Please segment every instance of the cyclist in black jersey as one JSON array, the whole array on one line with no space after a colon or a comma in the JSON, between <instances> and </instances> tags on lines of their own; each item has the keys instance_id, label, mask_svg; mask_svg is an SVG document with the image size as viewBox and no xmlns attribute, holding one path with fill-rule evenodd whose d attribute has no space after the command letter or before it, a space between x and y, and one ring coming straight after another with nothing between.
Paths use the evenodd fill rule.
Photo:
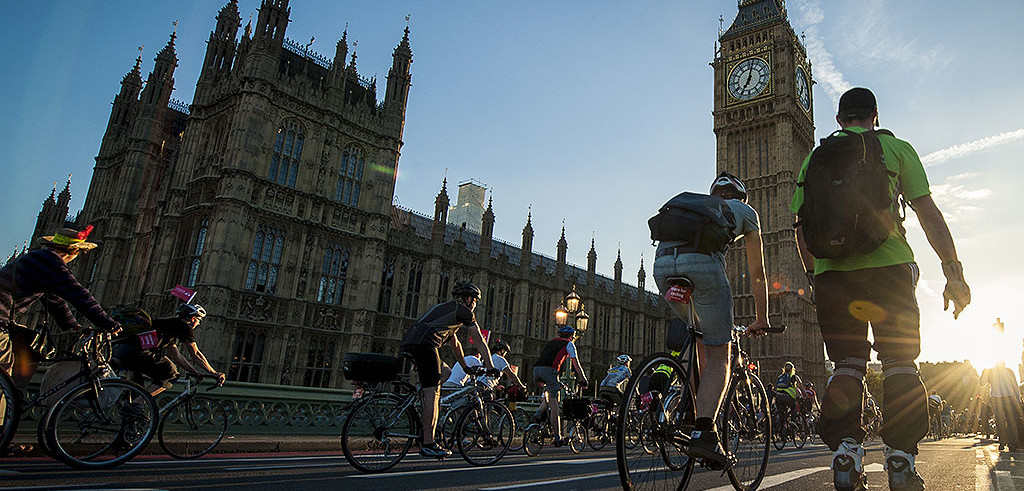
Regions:
<instances>
[{"instance_id":1,"label":"cyclist in black jersey","mask_svg":"<svg viewBox=\"0 0 1024 491\"><path fill-rule=\"evenodd\" d=\"M471 338L476 345L485 366L494 371L492 359L487 345L473 312L481 295L480 289L470 282L455 284L452 293L454 300L435 305L426 311L407 332L401 343L401 350L411 356L416 365L421 385L423 438L420 455L441 458L451 456L451 451L439 446L433 439L437 422L439 399L438 387L444 372L450 373L449 367L441 361L438 349L447 341L452 349L455 358L464 370L468 370L462 346L455 333L461 327L467 327Z\"/></svg>"}]
</instances>

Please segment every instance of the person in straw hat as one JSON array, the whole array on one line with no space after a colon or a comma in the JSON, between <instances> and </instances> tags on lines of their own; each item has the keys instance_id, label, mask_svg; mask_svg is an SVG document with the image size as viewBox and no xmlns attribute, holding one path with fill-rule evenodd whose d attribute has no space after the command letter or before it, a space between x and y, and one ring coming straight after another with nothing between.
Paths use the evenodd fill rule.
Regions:
<instances>
[{"instance_id":1,"label":"person in straw hat","mask_svg":"<svg viewBox=\"0 0 1024 491\"><path fill-rule=\"evenodd\" d=\"M79 331L83 330L71 310L69 304L102 331L115 332L119 330L119 324L106 313L88 290L79 283L67 265L81 253L96 248L97 244L86 241L93 227L90 225L81 231L68 228L60 228L52 235L37 238L36 244L41 248L22 255L0 270L0 369L12 376L18 385L25 386L39 363L21 334L26 331L17 321L35 301L42 299L49 313L61 328ZM15 445L6 449L0 449L0 457L16 455L32 450L28 445Z\"/></svg>"}]
</instances>

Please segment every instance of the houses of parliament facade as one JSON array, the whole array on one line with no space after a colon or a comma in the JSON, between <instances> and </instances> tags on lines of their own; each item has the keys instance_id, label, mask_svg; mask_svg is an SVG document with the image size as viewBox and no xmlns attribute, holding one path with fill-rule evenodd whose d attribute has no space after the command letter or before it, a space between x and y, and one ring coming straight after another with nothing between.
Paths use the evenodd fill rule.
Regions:
<instances>
[{"instance_id":1,"label":"houses of parliament facade","mask_svg":"<svg viewBox=\"0 0 1024 491\"><path fill-rule=\"evenodd\" d=\"M455 282L469 278L485 292L476 312L481 326L512 345L509 361L528 374L544 343L555 335L554 312L573 288L582 298L591 326L579 344L584 369L598 378L620 352L639 358L664 348L665 330L674 317L657 292L648 291L642 261L635 286L623 283L621 253L611 278L596 273L597 255L592 241L586 269L567 263L564 229L554 258L533 252L534 234L528 214L518 247L493 236L495 214L488 203L477 232L448 223L448 183L441 180L432 216L393 205L413 62L408 26L394 50L381 101L376 80L360 76L344 32L331 59L285 38L290 9L288 0L262 0L255 26L243 23L235 0L218 10L191 105L171 100L177 63L173 34L158 55L143 85L141 56L122 79L100 147L84 206L72 225L95 225L92 237L102 246L72 264L77 277L106 306L138 304L156 317L170 315L177 300L168 293L178 284L192 288L209 314L196 334L210 363L236 381L338 388L349 387L339 371L344 352L397 353L404 331L432 304L447 300ZM823 379L823 351L810 302L796 290L804 276L796 252L788 206L800 161L814 143L810 105L803 106L794 79L800 66L808 84L811 79L804 49L789 25L782 0L744 1L731 28L721 34L715 60L715 130L718 140L718 166L747 180L753 205L761 214L771 294L772 322L788 325L787 333L744 342L750 354L773 372L789 359L814 381ZM730 71L751 57L769 63L768 84L750 97L729 90ZM729 254L729 274L736 291L736 323L750 323L754 314L739 247ZM44 201L35 236L65 224L70 185Z\"/></svg>"}]
</instances>

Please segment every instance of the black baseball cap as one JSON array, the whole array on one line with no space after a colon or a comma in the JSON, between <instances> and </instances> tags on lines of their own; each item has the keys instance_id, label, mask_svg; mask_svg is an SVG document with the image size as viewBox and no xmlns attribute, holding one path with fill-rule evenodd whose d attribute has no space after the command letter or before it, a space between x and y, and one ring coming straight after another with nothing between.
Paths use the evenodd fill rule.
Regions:
<instances>
[{"instance_id":1,"label":"black baseball cap","mask_svg":"<svg viewBox=\"0 0 1024 491\"><path fill-rule=\"evenodd\" d=\"M842 119L871 116L877 109L877 104L875 96L868 88L857 87L848 90L840 98L838 109L838 116Z\"/></svg>"}]
</instances>

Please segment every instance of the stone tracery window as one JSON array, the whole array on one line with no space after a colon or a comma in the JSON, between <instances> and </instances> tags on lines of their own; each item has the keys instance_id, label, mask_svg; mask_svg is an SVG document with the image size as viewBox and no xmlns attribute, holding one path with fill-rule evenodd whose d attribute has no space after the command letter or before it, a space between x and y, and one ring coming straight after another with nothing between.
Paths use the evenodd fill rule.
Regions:
<instances>
[{"instance_id":1,"label":"stone tracery window","mask_svg":"<svg viewBox=\"0 0 1024 491\"><path fill-rule=\"evenodd\" d=\"M291 187L295 187L298 169L304 143L304 135L301 129L295 123L291 123L286 126L282 125L278 130L275 139L268 177L273 182Z\"/></svg>"},{"instance_id":2,"label":"stone tracery window","mask_svg":"<svg viewBox=\"0 0 1024 491\"><path fill-rule=\"evenodd\" d=\"M333 361L335 353L335 344L333 340L318 336L314 336L309 339L306 363L306 368L303 380L303 386L325 388L330 387L331 378L333 369Z\"/></svg>"},{"instance_id":3,"label":"stone tracery window","mask_svg":"<svg viewBox=\"0 0 1024 491\"><path fill-rule=\"evenodd\" d=\"M336 305L341 304L345 286L350 254L348 249L333 244L327 248L324 254L316 301Z\"/></svg>"},{"instance_id":4,"label":"stone tracery window","mask_svg":"<svg viewBox=\"0 0 1024 491\"><path fill-rule=\"evenodd\" d=\"M343 151L340 165L337 185L335 193L335 200L345 205L353 207L357 207L360 193L360 188L365 162L365 158L362 151L354 145L350 145Z\"/></svg>"},{"instance_id":5,"label":"stone tracery window","mask_svg":"<svg viewBox=\"0 0 1024 491\"><path fill-rule=\"evenodd\" d=\"M275 293L276 285L281 262L284 238L284 232L260 227L255 235L245 288L256 292Z\"/></svg>"},{"instance_id":6,"label":"stone tracery window","mask_svg":"<svg viewBox=\"0 0 1024 491\"><path fill-rule=\"evenodd\" d=\"M266 335L262 330L250 329L240 329L236 331L232 348L232 360L227 374L228 380L248 382L259 382L264 349L266 342Z\"/></svg>"},{"instance_id":7,"label":"stone tracery window","mask_svg":"<svg viewBox=\"0 0 1024 491\"><path fill-rule=\"evenodd\" d=\"M191 262L188 278L186 282L186 286L191 287L195 286L198 278L198 275L208 230L208 220L204 220L198 233L193 254L193 258Z\"/></svg>"}]
</instances>

